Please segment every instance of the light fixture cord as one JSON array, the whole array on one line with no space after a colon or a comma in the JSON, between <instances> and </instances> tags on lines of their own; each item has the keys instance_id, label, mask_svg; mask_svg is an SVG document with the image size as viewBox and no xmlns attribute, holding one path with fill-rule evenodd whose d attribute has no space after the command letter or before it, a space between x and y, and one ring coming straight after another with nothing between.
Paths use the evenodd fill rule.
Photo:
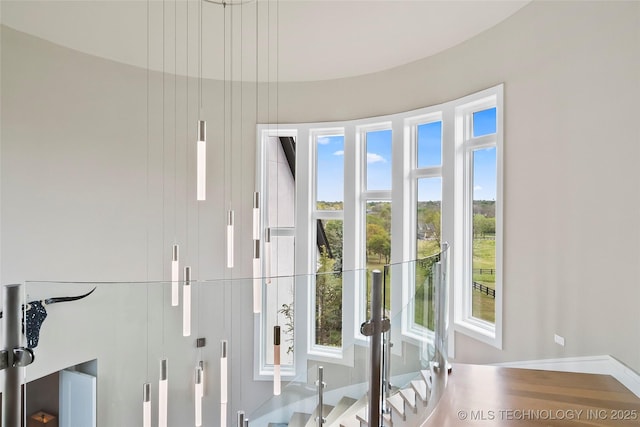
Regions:
<instances>
[{"instance_id":1,"label":"light fixture cord","mask_svg":"<svg viewBox=\"0 0 640 427\"><path fill-rule=\"evenodd\" d=\"M189 141L189 74L189 4L188 0L185 4L186 25L185 28L185 86L186 93L185 124L185 138L186 140L185 147L185 227L185 252L184 260L189 260L189 197L186 197L188 195L189 183L188 177L189 165L189 157L188 153Z\"/></svg>"},{"instance_id":2,"label":"light fixture cord","mask_svg":"<svg viewBox=\"0 0 640 427\"><path fill-rule=\"evenodd\" d=\"M147 117L146 136L146 148L147 152L146 165L146 188L147 210L149 206L149 168L150 146L149 142L150 126L149 99L149 95L150 75L149 68L150 37L149 33L150 25L150 0L147 0L146 6L147 18L147 29L146 45L147 51L146 66L146 113ZM147 251L146 258L146 321L146 382L149 381L149 312L149 226L147 220L146 231L146 247Z\"/></svg>"},{"instance_id":3,"label":"light fixture cord","mask_svg":"<svg viewBox=\"0 0 640 427\"><path fill-rule=\"evenodd\" d=\"M166 158L165 155L165 135L166 131L165 120L165 101L166 97L165 94L166 90L165 88L166 72L165 68L166 38L166 0L162 0L162 46L163 50L162 55L162 133L161 159L162 169L161 175L162 213L162 231L161 235L162 239L162 247L164 247L166 243L165 236L165 201L166 197L165 192L165 179L164 175ZM162 351L164 354L164 318L165 288L164 283L161 284L162 296L162 339ZM162 280L164 280L165 276L166 257L163 252L161 255L160 264L162 268Z\"/></svg>"}]
</instances>

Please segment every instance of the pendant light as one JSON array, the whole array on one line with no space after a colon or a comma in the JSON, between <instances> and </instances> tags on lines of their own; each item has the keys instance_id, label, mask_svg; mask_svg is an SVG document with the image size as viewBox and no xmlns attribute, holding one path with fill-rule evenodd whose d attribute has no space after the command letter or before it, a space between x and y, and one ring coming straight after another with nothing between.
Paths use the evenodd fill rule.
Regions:
<instances>
[{"instance_id":1,"label":"pendant light","mask_svg":"<svg viewBox=\"0 0 640 427\"><path fill-rule=\"evenodd\" d=\"M151 427L151 412L150 389L150 383L145 383L143 386L143 427Z\"/></svg>"},{"instance_id":2,"label":"pendant light","mask_svg":"<svg viewBox=\"0 0 640 427\"><path fill-rule=\"evenodd\" d=\"M253 265L253 313L260 313L262 306L262 281L260 251L260 240L254 240Z\"/></svg>"},{"instance_id":3,"label":"pendant light","mask_svg":"<svg viewBox=\"0 0 640 427\"><path fill-rule=\"evenodd\" d=\"M220 413L221 419L221 426L227 426L227 415L228 393L228 363L227 352L228 342L222 339L221 344L220 369L220 397L221 409Z\"/></svg>"},{"instance_id":4,"label":"pendant light","mask_svg":"<svg viewBox=\"0 0 640 427\"><path fill-rule=\"evenodd\" d=\"M264 253L264 271L265 281L267 284L271 284L271 231L268 227L265 232Z\"/></svg>"},{"instance_id":5,"label":"pendant light","mask_svg":"<svg viewBox=\"0 0 640 427\"><path fill-rule=\"evenodd\" d=\"M196 170L197 178L197 200L202 201L206 200L206 120L198 120L198 129Z\"/></svg>"},{"instance_id":6,"label":"pendant light","mask_svg":"<svg viewBox=\"0 0 640 427\"><path fill-rule=\"evenodd\" d=\"M195 400L195 426L198 427L202 426L202 409L203 387L203 370L200 364L195 368L195 390L194 394Z\"/></svg>"},{"instance_id":7,"label":"pendant light","mask_svg":"<svg viewBox=\"0 0 640 427\"><path fill-rule=\"evenodd\" d=\"M171 275L172 284L171 287L171 306L179 306L179 245L174 243L172 250Z\"/></svg>"},{"instance_id":8,"label":"pendant light","mask_svg":"<svg viewBox=\"0 0 640 427\"><path fill-rule=\"evenodd\" d=\"M233 210L229 210L227 217L227 268L234 268L234 230L235 214Z\"/></svg>"},{"instance_id":9,"label":"pendant light","mask_svg":"<svg viewBox=\"0 0 640 427\"><path fill-rule=\"evenodd\" d=\"M260 192L254 192L253 205L253 211L252 209L253 216L253 232L252 232L254 240L260 240Z\"/></svg>"},{"instance_id":10,"label":"pendant light","mask_svg":"<svg viewBox=\"0 0 640 427\"><path fill-rule=\"evenodd\" d=\"M184 270L183 300L183 336L191 336L191 267L187 266Z\"/></svg>"},{"instance_id":11,"label":"pendant light","mask_svg":"<svg viewBox=\"0 0 640 427\"><path fill-rule=\"evenodd\" d=\"M158 427L167 427L168 397L168 372L167 359L162 359L160 363L159 395L158 410Z\"/></svg>"},{"instance_id":12,"label":"pendant light","mask_svg":"<svg viewBox=\"0 0 640 427\"><path fill-rule=\"evenodd\" d=\"M273 393L276 397L281 394L281 377L280 354L280 346L281 334L280 326L276 325L274 328L274 357L273 380Z\"/></svg>"}]
</instances>

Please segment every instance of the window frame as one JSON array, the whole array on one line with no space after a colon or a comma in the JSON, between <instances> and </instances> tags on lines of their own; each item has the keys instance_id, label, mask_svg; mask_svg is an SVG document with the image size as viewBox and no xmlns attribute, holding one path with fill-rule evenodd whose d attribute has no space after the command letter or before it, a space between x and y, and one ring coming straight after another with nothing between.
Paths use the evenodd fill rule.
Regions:
<instances>
[{"instance_id":1,"label":"window frame","mask_svg":"<svg viewBox=\"0 0 640 427\"><path fill-rule=\"evenodd\" d=\"M456 330L498 349L502 349L503 309L503 283L502 279L503 239L503 143L504 136L503 123L503 84L462 98L455 110L455 167L456 171L455 190L456 205L463 208L456 210L454 224L455 229L454 250L454 325ZM473 152L479 149L496 147L496 203L495 207L496 229L495 322L491 323L472 316L472 291L473 209ZM496 107L496 133L475 137L473 133L473 113Z\"/></svg>"},{"instance_id":2,"label":"window frame","mask_svg":"<svg viewBox=\"0 0 640 427\"><path fill-rule=\"evenodd\" d=\"M296 140L296 186L295 325L296 354L292 373L283 371L283 375L294 375L297 367L304 367L309 359L353 366L353 345L367 345L368 339L360 334L361 313L366 300L361 301L366 284L366 209L368 201L391 201L391 263L406 263L416 258L417 181L422 178L440 177L442 186L441 215L441 242L451 243L450 311L451 331L467 335L498 349L502 349L503 307L502 257L503 251L503 84L444 103L402 113L338 122L291 124L257 125L257 155L256 190L263 191L264 158L262 140L264 136L294 136ZM472 164L469 160L471 150L493 144L496 148L496 281L495 324L479 321L470 315L468 300L472 288L464 284L470 279L472 214ZM341 219L343 223L343 282L355 284L343 288L343 309L342 348L315 345L315 301L316 225L318 219ZM344 199L342 212L317 210L317 157L316 146L318 136L344 135ZM367 190L367 158L366 131L392 130L392 190ZM441 165L418 168L417 155L417 131L419 124L442 121ZM401 268L392 277L390 318L395 321L415 291L415 277L410 268ZM471 137L473 112L496 106L496 134ZM401 322L392 323L392 334L401 334L404 340L421 344L431 339L424 329L405 316ZM256 379L270 379L268 366L264 367L262 355L256 350ZM449 355L454 355L455 333L449 333ZM258 318L255 329L261 340L264 332ZM393 346L394 355L401 351L402 346Z\"/></svg>"}]
</instances>

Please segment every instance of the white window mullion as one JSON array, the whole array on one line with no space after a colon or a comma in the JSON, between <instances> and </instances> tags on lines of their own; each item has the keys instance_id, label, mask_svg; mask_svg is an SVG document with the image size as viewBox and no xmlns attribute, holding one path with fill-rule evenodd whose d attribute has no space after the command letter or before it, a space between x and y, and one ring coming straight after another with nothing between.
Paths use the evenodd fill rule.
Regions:
<instances>
[{"instance_id":1,"label":"white window mullion","mask_svg":"<svg viewBox=\"0 0 640 427\"><path fill-rule=\"evenodd\" d=\"M441 224L441 242L445 242L451 245L449 252L451 256L455 257L454 252L455 246L455 229L454 225L456 217L455 181L456 171L456 167L455 114L452 105L442 110L442 168L441 172L442 180L442 194L441 217L453 219L448 221L443 220ZM450 324L454 324L455 302L454 291L455 293L455 269L451 268L449 272L450 276L449 314ZM455 358L455 333L449 333L449 357ZM455 265L454 257L450 265Z\"/></svg>"},{"instance_id":2,"label":"white window mullion","mask_svg":"<svg viewBox=\"0 0 640 427\"><path fill-rule=\"evenodd\" d=\"M362 172L359 161L361 149L356 133L355 126L347 126L344 130L344 143L345 169L343 232L344 243L343 250L343 279L344 283L358 284L361 280L358 276L362 267L359 256L359 243L362 237L362 229L360 199L362 180ZM344 286L343 291L343 307L352 309L343 309L343 343L347 347L353 344L359 332L359 325L357 316L360 306L357 297L358 293L355 286Z\"/></svg>"}]
</instances>

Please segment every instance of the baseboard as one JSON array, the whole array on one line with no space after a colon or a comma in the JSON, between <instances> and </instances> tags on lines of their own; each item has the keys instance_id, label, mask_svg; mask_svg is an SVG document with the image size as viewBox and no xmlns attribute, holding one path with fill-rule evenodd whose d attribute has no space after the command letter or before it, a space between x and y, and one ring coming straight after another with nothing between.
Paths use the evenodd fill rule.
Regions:
<instances>
[{"instance_id":1,"label":"baseboard","mask_svg":"<svg viewBox=\"0 0 640 427\"><path fill-rule=\"evenodd\" d=\"M551 370L569 372L573 372L610 375L621 383L637 396L640 397L640 375L613 357L608 355L600 356L576 357L522 361L499 363L493 365L500 366L530 369Z\"/></svg>"}]
</instances>

